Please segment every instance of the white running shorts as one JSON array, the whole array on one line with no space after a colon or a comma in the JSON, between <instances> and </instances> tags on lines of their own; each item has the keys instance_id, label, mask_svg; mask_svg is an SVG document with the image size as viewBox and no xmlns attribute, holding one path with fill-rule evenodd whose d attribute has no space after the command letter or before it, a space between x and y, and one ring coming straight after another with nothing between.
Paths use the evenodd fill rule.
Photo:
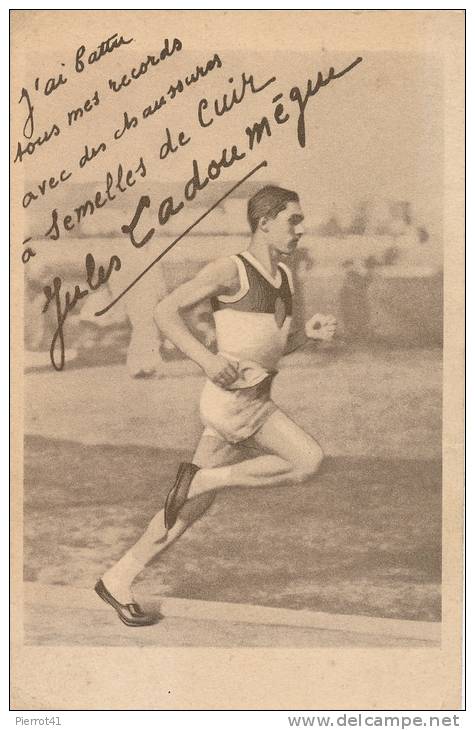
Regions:
<instances>
[{"instance_id":1,"label":"white running shorts","mask_svg":"<svg viewBox=\"0 0 475 730\"><path fill-rule=\"evenodd\" d=\"M208 380L202 392L200 403L200 413L202 422L205 428L205 434L217 436L230 443L236 443L246 440L256 433L277 407L271 399L271 385L275 374L271 374L263 380L252 387L229 390L221 388Z\"/></svg>"}]
</instances>

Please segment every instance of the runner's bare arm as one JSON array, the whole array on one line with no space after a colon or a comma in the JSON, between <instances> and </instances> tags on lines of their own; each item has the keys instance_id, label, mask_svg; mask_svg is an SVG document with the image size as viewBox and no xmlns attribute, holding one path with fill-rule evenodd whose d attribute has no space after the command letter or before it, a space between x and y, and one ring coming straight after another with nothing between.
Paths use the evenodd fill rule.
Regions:
<instances>
[{"instance_id":1,"label":"runner's bare arm","mask_svg":"<svg viewBox=\"0 0 475 730\"><path fill-rule=\"evenodd\" d=\"M191 280L181 285L159 302L154 313L156 324L165 336L169 339L188 357L197 363L212 381L223 387L231 384L237 378L237 369L223 357L211 353L190 331L182 318L181 313L202 301L221 294L230 294L236 292L240 285L237 265L231 258L225 257L212 262L206 266Z\"/></svg>"}]
</instances>

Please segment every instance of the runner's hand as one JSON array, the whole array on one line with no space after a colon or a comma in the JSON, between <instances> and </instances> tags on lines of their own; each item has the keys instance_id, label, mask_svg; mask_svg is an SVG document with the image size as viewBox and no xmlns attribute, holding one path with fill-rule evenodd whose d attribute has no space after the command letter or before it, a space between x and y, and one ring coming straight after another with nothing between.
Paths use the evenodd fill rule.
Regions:
<instances>
[{"instance_id":1,"label":"runner's hand","mask_svg":"<svg viewBox=\"0 0 475 730\"><path fill-rule=\"evenodd\" d=\"M336 330L337 320L331 315L325 315L317 313L309 319L305 326L305 333L309 339L327 341L331 340L334 336Z\"/></svg>"},{"instance_id":2,"label":"runner's hand","mask_svg":"<svg viewBox=\"0 0 475 730\"><path fill-rule=\"evenodd\" d=\"M233 364L228 360L220 355L211 354L203 365L203 369L209 379L218 386L225 388L231 385L238 377L239 372L237 364Z\"/></svg>"}]
</instances>

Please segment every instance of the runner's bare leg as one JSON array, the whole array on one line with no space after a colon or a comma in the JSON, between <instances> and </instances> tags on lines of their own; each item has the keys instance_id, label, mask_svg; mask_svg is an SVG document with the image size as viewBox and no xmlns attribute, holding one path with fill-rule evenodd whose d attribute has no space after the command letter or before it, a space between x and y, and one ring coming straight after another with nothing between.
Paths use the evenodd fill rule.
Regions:
<instances>
[{"instance_id":1,"label":"runner's bare leg","mask_svg":"<svg viewBox=\"0 0 475 730\"><path fill-rule=\"evenodd\" d=\"M280 410L276 410L253 437L256 446L268 453L235 464L210 468L204 467L193 478L189 494L190 498L204 493L210 490L218 490L225 487L261 487L300 483L316 474L323 458L322 449L316 441Z\"/></svg>"},{"instance_id":2,"label":"runner's bare leg","mask_svg":"<svg viewBox=\"0 0 475 730\"><path fill-rule=\"evenodd\" d=\"M129 603L133 598L131 588L131 584L151 559L159 555L181 536L192 524L202 517L209 508L214 500L214 492L207 490L207 494L202 495L188 501L172 530L166 530L164 522L164 512L162 508L153 518L142 536L101 578L110 592L122 603ZM201 438L192 461L198 466L209 467L221 464L229 464L244 457L243 452L224 441L220 439L204 434Z\"/></svg>"},{"instance_id":3,"label":"runner's bare leg","mask_svg":"<svg viewBox=\"0 0 475 730\"><path fill-rule=\"evenodd\" d=\"M188 502L174 527L168 532L165 527L163 509L157 513L138 542L102 577L109 591L122 603L131 601L131 584L148 562L169 547L195 521L201 517L213 501L215 491L227 487L250 487L275 486L304 482L317 472L323 457L323 452L316 441L281 411L275 411L251 440L255 446L268 453L231 464L236 454L233 445L206 435L202 437L192 461L201 469L195 476L191 485ZM216 463L225 465L215 467Z\"/></svg>"}]
</instances>

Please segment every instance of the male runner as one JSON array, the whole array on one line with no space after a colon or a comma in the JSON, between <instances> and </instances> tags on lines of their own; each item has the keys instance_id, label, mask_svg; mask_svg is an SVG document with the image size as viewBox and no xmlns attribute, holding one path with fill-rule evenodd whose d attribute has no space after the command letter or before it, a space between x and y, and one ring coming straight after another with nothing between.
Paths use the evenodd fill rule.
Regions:
<instances>
[{"instance_id":1,"label":"male runner","mask_svg":"<svg viewBox=\"0 0 475 730\"><path fill-rule=\"evenodd\" d=\"M336 321L333 317L316 314L305 324L305 332L291 333L293 283L291 272L284 262L296 249L303 232L303 216L297 193L274 186L265 186L248 201L248 219L252 234L249 248L240 254L217 259L206 266L191 280L178 287L158 304L155 313L156 322L163 334L201 367L207 377L200 404L200 413L205 428L191 463L181 463L176 480L167 497L165 507L152 520L143 536L96 584L96 592L117 611L120 619L129 626L151 625L161 618L159 614L146 613L134 600L131 590L132 582L150 560L176 540L210 505L216 491L225 487L258 487L301 483L316 474L323 457L319 444L298 426L273 403L270 392L277 365L281 357L302 344L305 338L328 340L334 336ZM182 318L182 312L205 300L210 300L214 313L218 354L212 353L193 336Z\"/></svg>"}]
</instances>

